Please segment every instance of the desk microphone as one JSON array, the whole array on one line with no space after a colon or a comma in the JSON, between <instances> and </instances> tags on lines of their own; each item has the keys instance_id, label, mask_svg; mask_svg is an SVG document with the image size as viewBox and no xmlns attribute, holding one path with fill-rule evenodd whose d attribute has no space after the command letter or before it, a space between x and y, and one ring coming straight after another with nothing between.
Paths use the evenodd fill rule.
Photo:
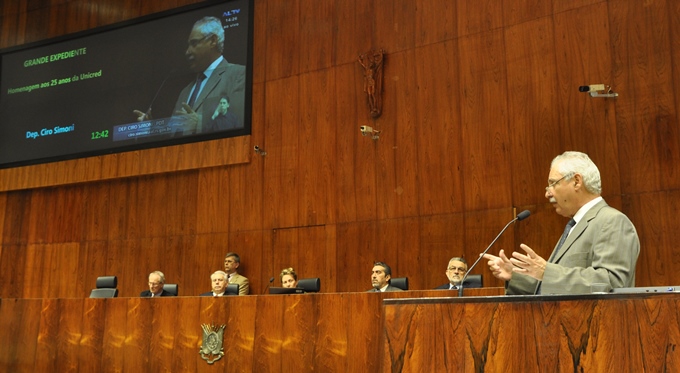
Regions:
<instances>
[{"instance_id":1,"label":"desk microphone","mask_svg":"<svg viewBox=\"0 0 680 373\"><path fill-rule=\"evenodd\" d=\"M525 210L520 213L512 220L508 223L506 225L491 243L473 264L466 273L463 278L458 288L458 296L461 297L463 296L464 281L467 279L468 275L472 270L489 250L500 237L512 223L526 219L530 216L530 210Z\"/></svg>"},{"instance_id":2,"label":"desk microphone","mask_svg":"<svg viewBox=\"0 0 680 373\"><path fill-rule=\"evenodd\" d=\"M272 276L269 280L269 282L263 293L263 294L267 294L267 291L271 285L274 281L275 278L273 277Z\"/></svg>"}]
</instances>

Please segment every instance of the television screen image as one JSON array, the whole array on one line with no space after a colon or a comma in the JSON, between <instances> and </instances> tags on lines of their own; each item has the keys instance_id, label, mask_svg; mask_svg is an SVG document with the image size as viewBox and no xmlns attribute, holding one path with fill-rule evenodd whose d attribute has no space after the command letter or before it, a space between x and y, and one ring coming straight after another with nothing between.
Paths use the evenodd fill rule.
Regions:
<instances>
[{"instance_id":1,"label":"television screen image","mask_svg":"<svg viewBox=\"0 0 680 373\"><path fill-rule=\"evenodd\" d=\"M106 27L33 44L14 47L0 51L0 168L4 168L229 137L249 135L251 125L252 25L252 0L233 0L207 3L177 9Z\"/></svg>"}]
</instances>

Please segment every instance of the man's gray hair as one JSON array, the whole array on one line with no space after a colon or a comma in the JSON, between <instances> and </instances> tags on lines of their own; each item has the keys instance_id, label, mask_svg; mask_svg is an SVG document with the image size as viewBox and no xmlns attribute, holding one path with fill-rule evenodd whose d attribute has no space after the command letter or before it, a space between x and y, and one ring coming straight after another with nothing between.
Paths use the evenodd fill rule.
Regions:
<instances>
[{"instance_id":1,"label":"man's gray hair","mask_svg":"<svg viewBox=\"0 0 680 373\"><path fill-rule=\"evenodd\" d=\"M374 262L374 267L377 266L383 267L385 274L391 276L391 267L385 263L383 262L378 261Z\"/></svg>"},{"instance_id":2,"label":"man's gray hair","mask_svg":"<svg viewBox=\"0 0 680 373\"><path fill-rule=\"evenodd\" d=\"M468 264L466 260L464 258L460 257L452 257L447 264L447 268L449 263L450 264L451 261L458 261L464 263L467 268Z\"/></svg>"},{"instance_id":3,"label":"man's gray hair","mask_svg":"<svg viewBox=\"0 0 680 373\"><path fill-rule=\"evenodd\" d=\"M225 281L228 280L228 274L226 272L219 270L217 271L215 271L211 276L211 280L213 275L221 275L224 279Z\"/></svg>"},{"instance_id":4,"label":"man's gray hair","mask_svg":"<svg viewBox=\"0 0 680 373\"><path fill-rule=\"evenodd\" d=\"M204 37L210 35L216 35L217 39L217 46L220 53L222 53L224 48L224 44L225 36L223 26L221 22L218 18L214 17L204 17L196 22L192 28L199 30Z\"/></svg>"},{"instance_id":5,"label":"man's gray hair","mask_svg":"<svg viewBox=\"0 0 680 373\"><path fill-rule=\"evenodd\" d=\"M164 274L160 271L154 271L150 273L149 276L154 275L154 274L159 276L160 278L160 282L164 284L165 282L165 278Z\"/></svg>"},{"instance_id":6,"label":"man's gray hair","mask_svg":"<svg viewBox=\"0 0 680 373\"><path fill-rule=\"evenodd\" d=\"M576 173L580 174L583 178L584 185L587 191L598 196L602 193L601 179L599 170L597 167L587 154L581 152L571 151L567 151L562 154L554 158L551 164L551 168L556 168L559 173L564 176L571 174L570 179Z\"/></svg>"}]
</instances>

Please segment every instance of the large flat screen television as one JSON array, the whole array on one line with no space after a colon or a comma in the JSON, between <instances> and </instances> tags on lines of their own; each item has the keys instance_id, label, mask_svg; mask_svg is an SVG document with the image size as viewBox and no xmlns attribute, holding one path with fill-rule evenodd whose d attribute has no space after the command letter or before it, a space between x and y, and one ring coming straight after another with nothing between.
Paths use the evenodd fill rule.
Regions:
<instances>
[{"instance_id":1,"label":"large flat screen television","mask_svg":"<svg viewBox=\"0 0 680 373\"><path fill-rule=\"evenodd\" d=\"M217 2L213 1L176 9L138 19L41 42L9 48L0 52L0 168L4 168L229 137L248 135L251 130L251 96L253 0L231 0Z\"/></svg>"}]
</instances>

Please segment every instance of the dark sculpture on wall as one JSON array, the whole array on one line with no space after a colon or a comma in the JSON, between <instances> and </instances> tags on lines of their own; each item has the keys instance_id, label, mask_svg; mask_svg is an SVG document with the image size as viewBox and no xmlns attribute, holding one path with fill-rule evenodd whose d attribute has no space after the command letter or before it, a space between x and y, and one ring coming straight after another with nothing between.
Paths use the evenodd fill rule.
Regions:
<instances>
[{"instance_id":1,"label":"dark sculpture on wall","mask_svg":"<svg viewBox=\"0 0 680 373\"><path fill-rule=\"evenodd\" d=\"M381 49L376 51L370 51L360 55L358 60L364 69L364 91L367 95L367 100L370 112L371 118L378 118L382 112L382 92L383 70L384 50Z\"/></svg>"}]
</instances>

